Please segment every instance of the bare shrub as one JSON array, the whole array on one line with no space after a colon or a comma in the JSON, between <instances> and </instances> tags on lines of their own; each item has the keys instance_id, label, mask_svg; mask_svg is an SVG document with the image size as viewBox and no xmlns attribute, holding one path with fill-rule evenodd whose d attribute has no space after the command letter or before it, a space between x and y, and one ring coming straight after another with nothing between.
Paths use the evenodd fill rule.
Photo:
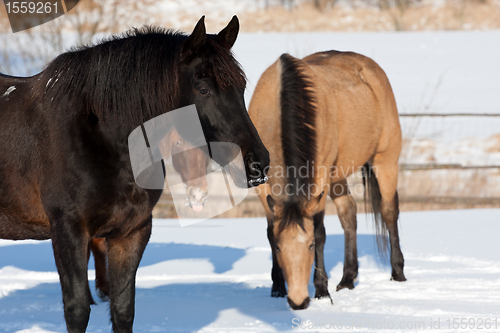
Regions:
<instances>
[{"instance_id":1,"label":"bare shrub","mask_svg":"<svg viewBox=\"0 0 500 333\"><path fill-rule=\"evenodd\" d=\"M111 0L84 0L65 15L42 25L15 34L9 33L0 34L0 45L7 45L0 49L0 72L20 76L28 76L40 71L50 60L73 45L86 45L92 42L96 37L120 32L126 30L132 25L141 26L150 21L149 13L143 9L156 4L158 0L125 1ZM5 8L0 13L0 17L6 17ZM0 27L6 32L5 26ZM7 18L1 22L8 22Z\"/></svg>"}]
</instances>

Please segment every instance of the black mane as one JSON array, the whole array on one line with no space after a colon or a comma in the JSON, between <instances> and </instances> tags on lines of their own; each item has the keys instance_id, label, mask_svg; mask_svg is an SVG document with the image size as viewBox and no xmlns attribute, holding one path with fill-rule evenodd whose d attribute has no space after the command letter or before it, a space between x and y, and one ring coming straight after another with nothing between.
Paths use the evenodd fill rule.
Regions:
<instances>
[{"instance_id":1,"label":"black mane","mask_svg":"<svg viewBox=\"0 0 500 333\"><path fill-rule=\"evenodd\" d=\"M287 169L291 168L295 172L288 172L288 182L292 187L294 195L300 197L304 195L299 189L303 184L306 191L314 181L311 167L316 155L316 133L315 129L316 115L315 99L312 90L313 84L303 71L300 61L292 57L288 54L284 54L280 57L281 67L281 93L280 97L281 109L281 121L282 131L281 138L283 151L284 163ZM309 167L306 177L301 177L298 171L300 167Z\"/></svg>"},{"instance_id":2,"label":"black mane","mask_svg":"<svg viewBox=\"0 0 500 333\"><path fill-rule=\"evenodd\" d=\"M75 48L55 58L40 75L43 79L39 81L45 97L65 96L72 100L83 101L83 107L104 122L113 121L136 126L150 119L179 107L179 67L181 48L188 35L182 32L147 26L140 29L135 28L121 35L112 37L94 45ZM232 84L238 87L246 86L246 80L241 68L230 51L217 43L211 38L207 38L207 42L200 49L197 56L209 63L204 74L211 76L222 89Z\"/></svg>"},{"instance_id":3,"label":"black mane","mask_svg":"<svg viewBox=\"0 0 500 333\"><path fill-rule=\"evenodd\" d=\"M290 226L295 225L299 226L303 230L305 231L303 214L301 210L302 204L297 200L291 200L284 202L284 206L280 218L280 223L278 227L278 233L280 233L284 230Z\"/></svg>"}]
</instances>

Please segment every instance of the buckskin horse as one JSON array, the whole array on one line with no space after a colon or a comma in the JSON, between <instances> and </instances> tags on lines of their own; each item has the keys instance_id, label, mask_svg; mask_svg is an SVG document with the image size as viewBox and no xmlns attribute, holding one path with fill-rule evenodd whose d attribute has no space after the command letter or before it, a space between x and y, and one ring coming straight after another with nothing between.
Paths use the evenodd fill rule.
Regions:
<instances>
[{"instance_id":1,"label":"buckskin horse","mask_svg":"<svg viewBox=\"0 0 500 333\"><path fill-rule=\"evenodd\" d=\"M249 108L249 114L270 154L271 160L267 183L258 187L259 198L265 209L268 222L267 234L272 250L272 297L283 297L288 294L288 302L293 309L305 309L310 301L307 287L313 262L315 261L314 281L316 298L329 297L328 279L324 266L323 252L326 236L323 220L327 192L334 201L345 236L345 256L343 276L336 289L353 288L358 272L356 236L356 204L349 192L346 177L362 168L366 182L365 198L370 197L374 213L379 251L385 252L388 230L391 250L392 280L406 281L403 271L404 259L400 248L397 222L399 213L397 192L398 162L402 140L397 108L391 87L383 70L372 60L356 53L329 51L316 53L301 59L284 54L262 74L254 93Z\"/></svg>"},{"instance_id":2,"label":"buckskin horse","mask_svg":"<svg viewBox=\"0 0 500 333\"><path fill-rule=\"evenodd\" d=\"M84 332L89 321L90 305L87 277L87 255L89 240L105 236L108 248L108 266L110 289L110 316L114 332L132 332L135 308L135 279L137 268L150 237L152 225L151 212L163 191L142 188L136 184L131 165L128 143L128 135L146 121L172 110L195 104L204 134L207 142L230 142L239 146L245 161L246 181L239 181L236 185L250 187L263 183L264 170L269 163L269 155L247 113L243 97L246 81L243 71L232 55L231 50L240 28L236 16L219 34L207 34L202 16L191 35L159 28L136 29L93 46L76 49L58 56L40 73L32 77L0 76L0 224L0 238L17 240L26 239L51 239L62 290L66 325L69 332ZM224 165L228 161L219 155L219 164Z\"/></svg>"}]
</instances>

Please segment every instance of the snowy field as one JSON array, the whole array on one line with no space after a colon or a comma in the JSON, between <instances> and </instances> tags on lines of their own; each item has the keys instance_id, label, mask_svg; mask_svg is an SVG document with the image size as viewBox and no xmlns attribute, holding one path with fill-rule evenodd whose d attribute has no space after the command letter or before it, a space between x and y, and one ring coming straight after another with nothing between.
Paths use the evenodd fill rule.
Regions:
<instances>
[{"instance_id":1,"label":"snowy field","mask_svg":"<svg viewBox=\"0 0 500 333\"><path fill-rule=\"evenodd\" d=\"M327 50L352 51L371 57L384 69L392 85L400 113L500 113L500 97L498 79L500 71L500 32L443 32L415 33L411 32L391 33L368 33L265 33L241 34L234 48L234 52L244 68L249 80L246 98L249 102L255 86L264 70L278 59L279 55L286 52L296 57L303 57L315 52ZM500 132L500 117L480 118L465 118L423 118L414 137L444 141L452 141L463 138L488 137ZM413 118L401 118L403 134L412 132L416 126Z\"/></svg>"},{"instance_id":2,"label":"snowy field","mask_svg":"<svg viewBox=\"0 0 500 333\"><path fill-rule=\"evenodd\" d=\"M498 250L498 235L500 231L500 210L486 210L445 211L402 213L400 221L401 246L406 260L405 271L408 282L390 282L390 267L377 259L372 227L364 215L359 214L358 251L360 264L359 279L355 289L334 292L342 274L343 256L343 234L337 216L326 216L327 239L325 249L325 265L330 278L329 285L334 305L327 300L313 301L307 310L291 311L285 299L270 298L271 251L267 242L265 219L213 219L182 229L176 220L155 220L152 236L137 275L137 289L135 331L140 332L341 332L396 332L400 331L437 332L475 331L469 328L483 326L477 332L500 332L500 257ZM49 242L20 242L0 241L0 332L65 332L60 286ZM93 307L87 332L110 332L107 304L100 302ZM452 324L463 319L471 326L464 330L454 330ZM312 296L315 290L311 281L309 289ZM490 329L484 329L487 322L491 324Z\"/></svg>"},{"instance_id":3,"label":"snowy field","mask_svg":"<svg viewBox=\"0 0 500 333\"><path fill-rule=\"evenodd\" d=\"M408 281L404 283L389 282L390 266L377 260L371 225L363 215L359 215L358 251L360 260L360 277L355 290L334 291L342 275L343 251L343 235L337 216L327 216L326 266L330 277L330 288L334 304L326 300L313 301L307 310L295 312L290 309L285 299L270 298L271 253L266 237L265 219L213 219L181 229L177 220L154 220L153 236L138 271L135 332L328 332L437 331L441 332L472 331L500 332L500 258L497 238L500 233L500 210L482 210L404 213L401 217L401 245L406 261L405 271ZM261 73L285 51L299 57L318 51L331 49L355 51L374 58L386 72L392 84L401 113L435 112L500 113L500 99L498 77L500 70L500 32L436 33L293 33L241 34L233 50L250 78L246 97L248 102ZM13 242L0 240L0 332L65 332L60 288L50 242ZM438 124L435 119L423 119L414 137L445 142L474 138L480 143L500 132L500 118L453 119ZM93 306L88 332L110 332L107 303ZM457 143L442 147L465 153L437 161L459 163L468 155L471 161L485 156L475 157L476 148ZM406 134L415 127L412 123L403 119L403 130ZM495 149L495 160L487 159L480 163L495 163L500 157ZM463 329L453 329L454 323L467 324ZM0 36L1 48L8 48L9 44ZM333 321L336 329L329 329ZM310 294L315 293L311 283Z\"/></svg>"}]
</instances>

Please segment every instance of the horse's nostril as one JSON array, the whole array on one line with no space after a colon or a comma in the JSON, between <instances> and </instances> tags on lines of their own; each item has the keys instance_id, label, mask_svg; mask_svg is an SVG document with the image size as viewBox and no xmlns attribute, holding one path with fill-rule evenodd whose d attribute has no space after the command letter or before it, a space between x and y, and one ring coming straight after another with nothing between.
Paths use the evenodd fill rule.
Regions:
<instances>
[{"instance_id":1,"label":"horse's nostril","mask_svg":"<svg viewBox=\"0 0 500 333\"><path fill-rule=\"evenodd\" d=\"M208 194L208 189L203 189L198 187L194 187L192 186L188 188L187 193L188 198L193 201L199 201L197 202L203 201L207 198Z\"/></svg>"},{"instance_id":2,"label":"horse's nostril","mask_svg":"<svg viewBox=\"0 0 500 333\"><path fill-rule=\"evenodd\" d=\"M267 175L267 165L262 165L262 161L258 159L256 161L254 153L250 152L245 155L245 169L247 176L247 181L248 187L254 187L262 184L267 181L266 173Z\"/></svg>"},{"instance_id":3,"label":"horse's nostril","mask_svg":"<svg viewBox=\"0 0 500 333\"><path fill-rule=\"evenodd\" d=\"M244 161L245 165L250 166L248 167L253 168L252 165L254 161L254 157L253 153L247 153L244 159Z\"/></svg>"}]
</instances>

